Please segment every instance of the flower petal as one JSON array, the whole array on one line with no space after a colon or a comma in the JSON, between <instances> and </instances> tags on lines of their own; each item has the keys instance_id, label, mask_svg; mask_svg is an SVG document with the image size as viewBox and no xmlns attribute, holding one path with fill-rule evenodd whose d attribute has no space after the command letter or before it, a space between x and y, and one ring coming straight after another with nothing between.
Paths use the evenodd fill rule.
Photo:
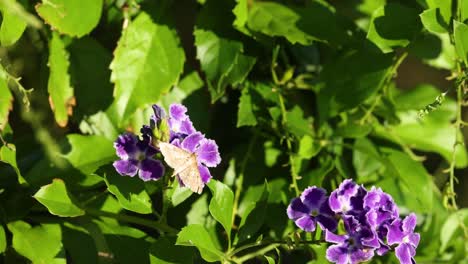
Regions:
<instances>
[{"instance_id":1,"label":"flower petal","mask_svg":"<svg viewBox=\"0 0 468 264\"><path fill-rule=\"evenodd\" d=\"M326 252L326 258L331 262L339 264L345 264L349 263L349 258L348 251L347 247L345 247L341 245L333 245L329 247L328 248Z\"/></svg>"},{"instance_id":2,"label":"flower petal","mask_svg":"<svg viewBox=\"0 0 468 264\"><path fill-rule=\"evenodd\" d=\"M341 244L345 242L347 238L347 236L343 235L337 235L332 232L328 230L326 230L325 235L325 241L338 244Z\"/></svg>"},{"instance_id":3,"label":"flower petal","mask_svg":"<svg viewBox=\"0 0 468 264\"><path fill-rule=\"evenodd\" d=\"M138 150L137 145L138 139L135 134L128 133L124 133L126 134L119 135L117 139L114 143L114 147L116 150L116 155L122 159L127 159L134 156Z\"/></svg>"},{"instance_id":4,"label":"flower petal","mask_svg":"<svg viewBox=\"0 0 468 264\"><path fill-rule=\"evenodd\" d=\"M204 135L199 132L197 132L192 134L191 134L184 139L181 144L182 148L190 152L195 152L197 146L204 137Z\"/></svg>"},{"instance_id":5,"label":"flower petal","mask_svg":"<svg viewBox=\"0 0 468 264\"><path fill-rule=\"evenodd\" d=\"M416 233L412 233L414 234L409 234L409 243L416 248L418 245L420 241L420 234Z\"/></svg>"},{"instance_id":6,"label":"flower petal","mask_svg":"<svg viewBox=\"0 0 468 264\"><path fill-rule=\"evenodd\" d=\"M141 163L139 167L139 176L143 181L156 180L160 179L164 174L165 169L163 165L159 160L150 159L146 159L141 162Z\"/></svg>"},{"instance_id":7,"label":"flower petal","mask_svg":"<svg viewBox=\"0 0 468 264\"><path fill-rule=\"evenodd\" d=\"M200 141L200 144L196 152L197 154L197 160L202 163L208 167L214 167L218 165L221 161L221 159L220 155L218 151L218 147L215 141L210 139L204 139Z\"/></svg>"},{"instance_id":8,"label":"flower petal","mask_svg":"<svg viewBox=\"0 0 468 264\"><path fill-rule=\"evenodd\" d=\"M135 176L138 170L138 168L133 160L118 160L113 163L113 165L114 167L119 174L123 176L125 175L133 177L134 176Z\"/></svg>"},{"instance_id":9,"label":"flower petal","mask_svg":"<svg viewBox=\"0 0 468 264\"><path fill-rule=\"evenodd\" d=\"M310 212L308 208L302 202L300 198L294 198L289 205L287 209L287 214L290 219L295 220L309 214Z\"/></svg>"},{"instance_id":10,"label":"flower petal","mask_svg":"<svg viewBox=\"0 0 468 264\"><path fill-rule=\"evenodd\" d=\"M204 184L207 184L210 180L212 177L208 168L202 165L198 165L199 170L201 179Z\"/></svg>"},{"instance_id":11,"label":"flower petal","mask_svg":"<svg viewBox=\"0 0 468 264\"><path fill-rule=\"evenodd\" d=\"M177 120L177 121L181 121L187 118L187 116L185 113L187 112L187 108L184 105L180 104L171 104L169 108L169 113L171 118Z\"/></svg>"},{"instance_id":12,"label":"flower petal","mask_svg":"<svg viewBox=\"0 0 468 264\"><path fill-rule=\"evenodd\" d=\"M387 239L387 243L390 245L402 243L403 239L405 235L402 230L401 227L401 221L400 219L396 219L390 224L388 228Z\"/></svg>"},{"instance_id":13,"label":"flower petal","mask_svg":"<svg viewBox=\"0 0 468 264\"><path fill-rule=\"evenodd\" d=\"M180 122L179 131L179 132L184 134L189 135L197 131L195 129L192 122L191 122L188 118Z\"/></svg>"},{"instance_id":14,"label":"flower petal","mask_svg":"<svg viewBox=\"0 0 468 264\"><path fill-rule=\"evenodd\" d=\"M355 263L359 263L369 261L374 255L374 250L370 249L357 249L350 253L350 263L354 264Z\"/></svg>"},{"instance_id":15,"label":"flower petal","mask_svg":"<svg viewBox=\"0 0 468 264\"><path fill-rule=\"evenodd\" d=\"M315 219L308 215L306 215L300 218L295 221L296 225L301 229L307 232L313 232L316 228L316 224Z\"/></svg>"},{"instance_id":16,"label":"flower petal","mask_svg":"<svg viewBox=\"0 0 468 264\"><path fill-rule=\"evenodd\" d=\"M322 226L320 227L325 230L326 229L331 231L335 231L337 227L337 221L334 217L330 216L324 215L319 214L316 218L318 223Z\"/></svg>"},{"instance_id":17,"label":"flower petal","mask_svg":"<svg viewBox=\"0 0 468 264\"><path fill-rule=\"evenodd\" d=\"M313 186L306 189L305 189L301 195L301 199L304 204L311 210L316 210L320 208L323 203L327 200L326 191L325 189Z\"/></svg>"},{"instance_id":18,"label":"flower petal","mask_svg":"<svg viewBox=\"0 0 468 264\"><path fill-rule=\"evenodd\" d=\"M411 213L411 214L405 217L402 224L403 231L406 233L412 233L414 230L417 222L417 218L415 214L413 213Z\"/></svg>"},{"instance_id":19,"label":"flower petal","mask_svg":"<svg viewBox=\"0 0 468 264\"><path fill-rule=\"evenodd\" d=\"M401 264L412 264L412 258L415 254L415 252L413 248L408 244L407 243L403 243L401 244L395 248L395 254L398 259L399 259L400 263Z\"/></svg>"},{"instance_id":20,"label":"flower petal","mask_svg":"<svg viewBox=\"0 0 468 264\"><path fill-rule=\"evenodd\" d=\"M154 113L155 114L151 116L151 120L156 124L160 122L159 121L166 117L166 114L163 108L156 104L153 104L152 107Z\"/></svg>"}]
</instances>

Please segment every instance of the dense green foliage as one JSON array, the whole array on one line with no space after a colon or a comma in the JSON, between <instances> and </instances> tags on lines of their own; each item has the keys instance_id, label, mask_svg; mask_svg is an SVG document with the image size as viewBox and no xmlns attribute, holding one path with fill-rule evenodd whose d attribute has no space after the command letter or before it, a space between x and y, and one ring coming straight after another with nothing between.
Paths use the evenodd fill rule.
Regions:
<instances>
[{"instance_id":1,"label":"dense green foliage","mask_svg":"<svg viewBox=\"0 0 468 264\"><path fill-rule=\"evenodd\" d=\"M322 243L320 231L312 234L300 231L286 215L286 207L304 188L314 185L334 189L345 177L367 186L377 185L393 196L402 213L416 212L421 240L416 257L417 263L466 263L468 252L468 210L461 207L467 204L468 195L455 191L468 183L461 175L468 164L468 156L464 143L462 115L468 92L468 0L359 0L341 1L309 0L176 0L0 0L0 263L197 263L212 262L235 263L325 263L326 244ZM173 102L186 104L194 125L218 143L223 163L212 171L213 178L200 196L178 185L168 170L160 181L147 182L117 174L111 163L117 159L112 142L124 131L138 131L151 115L151 104L158 103L166 108ZM372 259L376 263L395 263L396 257L389 255ZM442 81L433 81L432 74L442 76ZM400 66L412 61L404 70Z\"/></svg>"}]
</instances>

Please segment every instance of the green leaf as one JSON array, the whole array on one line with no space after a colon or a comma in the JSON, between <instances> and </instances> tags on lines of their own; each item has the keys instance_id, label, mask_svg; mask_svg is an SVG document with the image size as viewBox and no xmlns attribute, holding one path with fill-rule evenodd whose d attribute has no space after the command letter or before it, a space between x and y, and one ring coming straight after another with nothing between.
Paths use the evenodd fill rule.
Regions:
<instances>
[{"instance_id":1,"label":"green leaf","mask_svg":"<svg viewBox=\"0 0 468 264\"><path fill-rule=\"evenodd\" d=\"M8 76L1 64L0 67L0 131L4 129L8 122L8 118L9 114L13 107L13 96L8 86Z\"/></svg>"},{"instance_id":2,"label":"green leaf","mask_svg":"<svg viewBox=\"0 0 468 264\"><path fill-rule=\"evenodd\" d=\"M369 29L367 34L367 38L379 47L383 52L387 53L393 51L394 48L399 47L404 47L408 45L414 36L421 28L420 21L416 10L396 3L390 3L379 8L374 12L371 20Z\"/></svg>"},{"instance_id":3,"label":"green leaf","mask_svg":"<svg viewBox=\"0 0 468 264\"><path fill-rule=\"evenodd\" d=\"M234 30L230 30L232 21L230 19L233 15L230 9L227 9L223 2L212 0L207 2L198 16L196 26L194 33L197 52L197 58L200 62L202 70L205 72L208 83L208 87L211 94L212 102L214 102L224 95L225 91L227 85L236 85L243 81L252 68L256 61L255 57L245 55L243 42L239 41L240 36L238 32Z\"/></svg>"},{"instance_id":4,"label":"green leaf","mask_svg":"<svg viewBox=\"0 0 468 264\"><path fill-rule=\"evenodd\" d=\"M102 136L93 135L87 136L75 134L69 134L67 138L71 146L71 151L64 156L73 166L85 174L89 174L94 172L101 166L108 163L116 158L115 151L113 147L113 142Z\"/></svg>"},{"instance_id":5,"label":"green leaf","mask_svg":"<svg viewBox=\"0 0 468 264\"><path fill-rule=\"evenodd\" d=\"M235 16L235 21L234 19L233 25L236 29L245 34L250 35L250 34L246 28L246 26L248 19L248 1L246 0L236 0L236 5L232 11Z\"/></svg>"},{"instance_id":6,"label":"green leaf","mask_svg":"<svg viewBox=\"0 0 468 264\"><path fill-rule=\"evenodd\" d=\"M110 66L112 71L111 80L115 85L114 96L115 97L114 106L119 123L127 119L139 108L158 101L163 94L169 91L170 87L176 83L183 69L185 56L178 37L174 29L170 27L164 19L163 14L167 11L166 8L161 7L156 15L158 21L153 21L149 14L142 12L128 26L123 32L116 49L114 52L114 58Z\"/></svg>"},{"instance_id":7,"label":"green leaf","mask_svg":"<svg viewBox=\"0 0 468 264\"><path fill-rule=\"evenodd\" d=\"M468 65L468 26L465 24L455 21L454 22L454 32L455 48L459 58L460 59L466 64L464 65Z\"/></svg>"},{"instance_id":8,"label":"green leaf","mask_svg":"<svg viewBox=\"0 0 468 264\"><path fill-rule=\"evenodd\" d=\"M226 185L213 179L207 184L213 195L209 205L209 210L211 214L224 228L229 238L231 233L232 223L232 215L233 211L234 195L231 189Z\"/></svg>"},{"instance_id":9,"label":"green leaf","mask_svg":"<svg viewBox=\"0 0 468 264\"><path fill-rule=\"evenodd\" d=\"M81 37L91 32L98 24L101 14L103 4L103 0L44 0L35 7L39 15L49 24L60 32L72 36Z\"/></svg>"},{"instance_id":10,"label":"green leaf","mask_svg":"<svg viewBox=\"0 0 468 264\"><path fill-rule=\"evenodd\" d=\"M193 263L194 254L195 252L190 248L175 245L176 241L176 237L160 237L157 241L152 244L150 248L150 263L155 264L184 264Z\"/></svg>"},{"instance_id":11,"label":"green leaf","mask_svg":"<svg viewBox=\"0 0 468 264\"><path fill-rule=\"evenodd\" d=\"M5 232L3 226L0 225L0 254L4 252L5 252L7 244Z\"/></svg>"},{"instance_id":12,"label":"green leaf","mask_svg":"<svg viewBox=\"0 0 468 264\"><path fill-rule=\"evenodd\" d=\"M56 215L62 217L74 217L84 215L85 212L80 208L73 203L73 199L68 193L65 184L62 179L54 179L52 183L48 185L43 186L37 191L33 197L36 199L48 209L51 214Z\"/></svg>"},{"instance_id":13,"label":"green leaf","mask_svg":"<svg viewBox=\"0 0 468 264\"><path fill-rule=\"evenodd\" d=\"M62 127L66 126L68 122L68 116L71 115L73 105L75 105L74 90L70 83L70 77L68 73L69 65L69 55L65 48L65 45L58 34L54 32L50 43L49 52L50 50L48 65L50 69L50 73L48 83L48 90L50 98L50 104L53 111L57 124Z\"/></svg>"},{"instance_id":14,"label":"green leaf","mask_svg":"<svg viewBox=\"0 0 468 264\"><path fill-rule=\"evenodd\" d=\"M21 221L8 223L8 229L13 233L12 245L15 250L20 254L24 256L36 264L45 264L52 263L55 256L59 253L62 248L61 237L61 227L57 224L43 224L33 227L31 227L28 223Z\"/></svg>"},{"instance_id":15,"label":"green leaf","mask_svg":"<svg viewBox=\"0 0 468 264\"><path fill-rule=\"evenodd\" d=\"M439 9L440 13L441 16L445 25L449 25L452 13L452 5L451 1L439 0L426 0L427 6L431 9Z\"/></svg>"},{"instance_id":16,"label":"green leaf","mask_svg":"<svg viewBox=\"0 0 468 264\"><path fill-rule=\"evenodd\" d=\"M109 191L110 192L115 195L122 207L128 210L142 214L148 214L152 212L152 203L150 198L148 194L145 189L144 183L140 178L136 177L121 176L114 172L106 174L105 181Z\"/></svg>"},{"instance_id":17,"label":"green leaf","mask_svg":"<svg viewBox=\"0 0 468 264\"><path fill-rule=\"evenodd\" d=\"M269 195L268 184L265 182L262 189L258 191L261 195L257 199L251 200L243 200L244 205L246 202L247 204L241 216L241 221L239 225L238 239L235 243L240 243L244 241L253 237L262 226L267 212L267 203Z\"/></svg>"},{"instance_id":18,"label":"green leaf","mask_svg":"<svg viewBox=\"0 0 468 264\"><path fill-rule=\"evenodd\" d=\"M171 201L172 206L175 207L183 202L190 197L193 193L189 188L185 188L180 186L178 181L174 181L174 182L171 189L167 190L167 195L171 197L170 201Z\"/></svg>"},{"instance_id":19,"label":"green leaf","mask_svg":"<svg viewBox=\"0 0 468 264\"><path fill-rule=\"evenodd\" d=\"M248 86L245 86L242 91L241 98L240 96L238 110L237 127L248 126L255 126L257 125L257 121L253 111L253 105L251 97Z\"/></svg>"},{"instance_id":20,"label":"green leaf","mask_svg":"<svg viewBox=\"0 0 468 264\"><path fill-rule=\"evenodd\" d=\"M436 33L446 33L447 31L447 26L443 20L440 13L440 9L436 8L432 8L432 9L425 10L424 12L420 14L421 21L425 28L431 32Z\"/></svg>"},{"instance_id":21,"label":"green leaf","mask_svg":"<svg viewBox=\"0 0 468 264\"><path fill-rule=\"evenodd\" d=\"M460 239L464 239L463 229L461 227L463 224L464 226L468 225L468 209L464 208L457 211L451 214L446 220L442 227L441 226L440 237L441 245L439 251L444 252L455 240Z\"/></svg>"},{"instance_id":22,"label":"green leaf","mask_svg":"<svg viewBox=\"0 0 468 264\"><path fill-rule=\"evenodd\" d=\"M419 111L429 104L433 102L440 93L435 87L427 85L422 85L405 93L403 93L395 97L396 102L402 102L397 104L401 110L397 114L401 122L396 125L387 127L379 126L375 126L375 133L379 136L395 142L400 142L420 150L440 153L449 162L452 158L453 146L456 140L456 133L461 133L450 122L455 118L456 110L456 106L454 102L447 98L440 107L422 118L419 117ZM455 158L455 163L457 167L466 167L468 164L468 156L465 148L460 147L456 149ZM410 110L415 108L418 110Z\"/></svg>"},{"instance_id":23,"label":"green leaf","mask_svg":"<svg viewBox=\"0 0 468 264\"><path fill-rule=\"evenodd\" d=\"M298 155L303 159L310 159L319 153L321 146L319 142L308 135L304 135L301 139L299 144L299 148Z\"/></svg>"},{"instance_id":24,"label":"green leaf","mask_svg":"<svg viewBox=\"0 0 468 264\"><path fill-rule=\"evenodd\" d=\"M253 2L252 6L249 12L247 25L251 30L260 32L273 37L277 36L284 37L293 44L298 43L304 45L310 45L314 40L318 40L333 43L341 43L348 39L345 30L342 28L334 14L329 7L317 1L308 2L307 8L291 8L281 4L273 2Z\"/></svg>"},{"instance_id":25,"label":"green leaf","mask_svg":"<svg viewBox=\"0 0 468 264\"><path fill-rule=\"evenodd\" d=\"M292 110L288 111L287 110L286 117L287 121L286 124L287 129L294 135L299 138L301 138L305 135L311 135L313 134L313 130L312 126L309 122L304 116L303 111L300 106L296 105L295 105Z\"/></svg>"},{"instance_id":26,"label":"green leaf","mask_svg":"<svg viewBox=\"0 0 468 264\"><path fill-rule=\"evenodd\" d=\"M194 224L185 227L180 231L177 238L176 245L189 246L195 246L199 250L201 255L203 259L209 262L213 262L222 260L223 254L217 246L212 242L210 235L206 229L202 225Z\"/></svg>"},{"instance_id":27,"label":"green leaf","mask_svg":"<svg viewBox=\"0 0 468 264\"><path fill-rule=\"evenodd\" d=\"M7 144L0 147L0 162L2 162L10 165L18 176L18 182L21 184L26 183L26 181L23 177L20 171L17 163L16 154L16 146L13 144L7 142ZM9 141L11 137L12 139L13 132L11 129L10 125L7 124L3 130L0 130L0 135L4 140Z\"/></svg>"},{"instance_id":28,"label":"green leaf","mask_svg":"<svg viewBox=\"0 0 468 264\"><path fill-rule=\"evenodd\" d=\"M359 182L369 182L375 179L371 176L384 166L376 157L380 155L377 150L373 144L369 139L365 138L360 138L355 141L353 151L353 165L355 169L357 177Z\"/></svg>"},{"instance_id":29,"label":"green leaf","mask_svg":"<svg viewBox=\"0 0 468 264\"><path fill-rule=\"evenodd\" d=\"M402 152L386 148L381 150L386 154L386 158L383 161L386 167L385 175L389 180L396 181L396 188L388 189L383 191L388 191L397 201L398 205L403 205L412 211L421 212L431 212L433 203L433 185L432 178L421 163L414 160L406 154ZM376 184L383 187L384 189L384 185Z\"/></svg>"},{"instance_id":30,"label":"green leaf","mask_svg":"<svg viewBox=\"0 0 468 264\"><path fill-rule=\"evenodd\" d=\"M88 134L102 136L109 140L113 141L117 138L119 134L117 129L112 122L107 114L103 112L98 112L95 114L90 116L83 119L79 126L80 130L85 134Z\"/></svg>"},{"instance_id":31,"label":"green leaf","mask_svg":"<svg viewBox=\"0 0 468 264\"><path fill-rule=\"evenodd\" d=\"M317 101L319 108L320 123L342 111L351 109L359 105L378 91L390 70L392 62L392 56L389 54L376 53L368 49L361 49L359 50L354 50L325 65L323 69L321 79L324 83L324 87L320 91Z\"/></svg>"},{"instance_id":32,"label":"green leaf","mask_svg":"<svg viewBox=\"0 0 468 264\"><path fill-rule=\"evenodd\" d=\"M2 14L2 23L0 27L0 42L2 46L8 46L12 45L17 42L22 35L26 28L26 22L14 12L6 6L0 3L0 11Z\"/></svg>"}]
</instances>

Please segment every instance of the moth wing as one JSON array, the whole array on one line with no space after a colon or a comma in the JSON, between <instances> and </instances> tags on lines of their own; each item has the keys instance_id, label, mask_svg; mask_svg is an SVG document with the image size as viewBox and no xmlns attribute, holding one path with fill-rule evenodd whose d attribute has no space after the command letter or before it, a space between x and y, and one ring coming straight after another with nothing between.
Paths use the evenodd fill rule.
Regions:
<instances>
[{"instance_id":1,"label":"moth wing","mask_svg":"<svg viewBox=\"0 0 468 264\"><path fill-rule=\"evenodd\" d=\"M171 144L162 142L159 143L159 148L163 156L166 163L172 168L176 171L177 171L186 166L186 164L187 160L191 157L191 153Z\"/></svg>"},{"instance_id":2,"label":"moth wing","mask_svg":"<svg viewBox=\"0 0 468 264\"><path fill-rule=\"evenodd\" d=\"M159 147L165 161L170 167L174 169L174 174L178 174L184 184L194 192L201 193L203 188L203 184L200 173L198 167L196 156L178 147L168 143L160 142Z\"/></svg>"},{"instance_id":3,"label":"moth wing","mask_svg":"<svg viewBox=\"0 0 468 264\"><path fill-rule=\"evenodd\" d=\"M185 165L186 167L178 173L178 174L185 186L189 188L194 192L201 194L204 185L202 181L200 173L198 168L198 164L195 156L193 155L188 159L186 164Z\"/></svg>"}]
</instances>

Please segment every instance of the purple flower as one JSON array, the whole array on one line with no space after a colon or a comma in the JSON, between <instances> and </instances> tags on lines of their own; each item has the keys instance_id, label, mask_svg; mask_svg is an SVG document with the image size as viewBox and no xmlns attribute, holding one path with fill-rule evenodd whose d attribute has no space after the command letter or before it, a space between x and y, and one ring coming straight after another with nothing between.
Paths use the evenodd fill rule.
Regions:
<instances>
[{"instance_id":1,"label":"purple flower","mask_svg":"<svg viewBox=\"0 0 468 264\"><path fill-rule=\"evenodd\" d=\"M374 232L366 226L362 226L353 216L344 216L343 219L347 233L344 235L337 235L327 230L326 232L325 239L328 242L334 243L337 245L333 245L328 248L326 254L327 259L333 263L344 264L350 263L351 264L363 262L370 260L374 255L374 250L380 246Z\"/></svg>"},{"instance_id":2,"label":"purple flower","mask_svg":"<svg viewBox=\"0 0 468 264\"><path fill-rule=\"evenodd\" d=\"M337 222L328 204L328 197L324 189L313 186L304 190L300 197L293 199L287 209L287 213L289 218L295 221L296 225L301 229L308 232L315 231L317 222L318 222L323 230L327 229L334 231L337 226Z\"/></svg>"},{"instance_id":3,"label":"purple flower","mask_svg":"<svg viewBox=\"0 0 468 264\"><path fill-rule=\"evenodd\" d=\"M221 158L218 149L218 147L215 141L210 139L206 139L204 135L199 132L195 132L187 136L182 141L178 138L175 139L170 143L185 150L191 153L195 153L197 158L198 167L202 181L206 184L212 177L208 168L209 167L215 167L221 162ZM179 177L179 181L184 184L182 180Z\"/></svg>"},{"instance_id":4,"label":"purple flower","mask_svg":"<svg viewBox=\"0 0 468 264\"><path fill-rule=\"evenodd\" d=\"M413 213L406 217L403 221L400 219L395 219L390 225L388 229L387 239L387 243L390 245L398 244L395 250L396 257L399 259L401 264L410 264L415 263L414 257L416 253L416 249L419 243L420 239L420 235L414 232L417 220L416 215Z\"/></svg>"},{"instance_id":5,"label":"purple flower","mask_svg":"<svg viewBox=\"0 0 468 264\"><path fill-rule=\"evenodd\" d=\"M367 193L366 189L362 186L355 183L350 179L346 179L340 184L339 188L334 191L330 194L329 203L330 207L335 213L339 213L347 215L353 215L359 218L363 211L364 201L364 197Z\"/></svg>"},{"instance_id":6,"label":"purple flower","mask_svg":"<svg viewBox=\"0 0 468 264\"><path fill-rule=\"evenodd\" d=\"M376 251L378 255L382 255L388 252L390 248L384 243L385 239L386 239L388 227L392 221L399 217L398 208L390 195L384 192L379 188L372 187L372 189L368 192L364 198L364 207L367 212L365 216L367 222L371 227L373 231L377 233L381 247Z\"/></svg>"},{"instance_id":7,"label":"purple flower","mask_svg":"<svg viewBox=\"0 0 468 264\"><path fill-rule=\"evenodd\" d=\"M169 108L169 121L168 119L170 130L170 135L171 141L176 138L183 138L191 134L196 132L196 131L186 112L187 112L187 108L181 104L171 104Z\"/></svg>"},{"instance_id":8,"label":"purple flower","mask_svg":"<svg viewBox=\"0 0 468 264\"><path fill-rule=\"evenodd\" d=\"M157 153L157 150L151 146L148 137L144 137L143 140L139 140L135 135L128 133L119 136L114 143L114 146L117 156L121 159L114 162L113 165L119 174L133 177L138 173L139 177L144 181L157 180L163 176L164 172L164 167L160 161L150 158Z\"/></svg>"}]
</instances>

